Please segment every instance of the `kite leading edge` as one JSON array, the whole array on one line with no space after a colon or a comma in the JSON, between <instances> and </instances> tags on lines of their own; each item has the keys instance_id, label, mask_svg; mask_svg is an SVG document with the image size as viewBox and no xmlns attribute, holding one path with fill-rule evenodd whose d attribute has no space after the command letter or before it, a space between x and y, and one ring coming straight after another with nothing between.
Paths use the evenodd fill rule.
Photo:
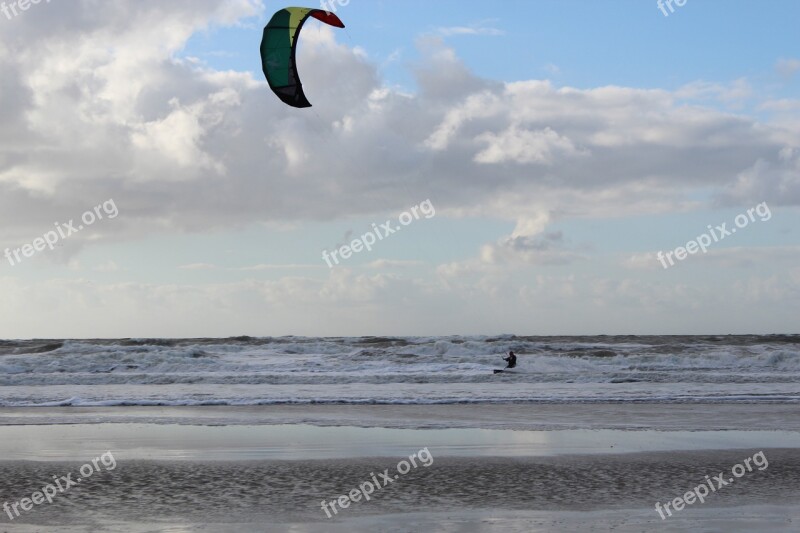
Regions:
<instances>
[{"instance_id":1,"label":"kite leading edge","mask_svg":"<svg viewBox=\"0 0 800 533\"><path fill-rule=\"evenodd\" d=\"M277 11L265 28L261 45L262 68L271 89L285 104L298 108L312 107L306 97L299 77L295 58L299 34L305 22L311 17L338 28L346 27L338 16L333 13L319 9L289 7Z\"/></svg>"}]
</instances>

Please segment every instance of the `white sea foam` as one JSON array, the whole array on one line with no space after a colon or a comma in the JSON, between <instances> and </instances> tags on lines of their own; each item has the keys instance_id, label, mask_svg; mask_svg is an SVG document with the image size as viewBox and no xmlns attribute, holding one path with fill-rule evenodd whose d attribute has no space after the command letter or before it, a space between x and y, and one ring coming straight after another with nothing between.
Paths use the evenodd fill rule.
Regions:
<instances>
[{"instance_id":1,"label":"white sea foam","mask_svg":"<svg viewBox=\"0 0 800 533\"><path fill-rule=\"evenodd\" d=\"M0 406L69 405L246 405L280 403L414 403L643 401L676 402L710 401L793 402L800 398L800 337L608 337L578 338L506 337L302 338L202 340L38 341L3 342L0 346ZM491 371L504 365L500 356L512 348L520 357L516 373L495 375Z\"/></svg>"}]
</instances>

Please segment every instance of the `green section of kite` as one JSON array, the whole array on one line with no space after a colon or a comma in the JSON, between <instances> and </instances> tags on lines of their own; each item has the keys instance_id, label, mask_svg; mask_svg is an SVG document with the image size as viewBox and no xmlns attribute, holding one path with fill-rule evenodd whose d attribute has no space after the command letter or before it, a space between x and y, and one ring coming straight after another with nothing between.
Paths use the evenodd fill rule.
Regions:
<instances>
[{"instance_id":1,"label":"green section of kite","mask_svg":"<svg viewBox=\"0 0 800 533\"><path fill-rule=\"evenodd\" d=\"M291 106L299 108L312 107L305 95L298 74L296 62L296 52L299 34L305 22L311 17L335 27L344 28L342 21L333 13L319 9L289 7L277 11L265 28L261 45L262 68L270 87L283 102Z\"/></svg>"}]
</instances>

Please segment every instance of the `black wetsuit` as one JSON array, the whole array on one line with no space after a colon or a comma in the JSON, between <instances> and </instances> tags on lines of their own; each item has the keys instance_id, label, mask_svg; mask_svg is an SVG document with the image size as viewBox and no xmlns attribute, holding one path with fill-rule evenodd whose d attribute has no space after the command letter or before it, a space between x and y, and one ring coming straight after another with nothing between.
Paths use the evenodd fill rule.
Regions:
<instances>
[{"instance_id":1,"label":"black wetsuit","mask_svg":"<svg viewBox=\"0 0 800 533\"><path fill-rule=\"evenodd\" d=\"M502 359L508 362L508 364L506 368L514 368L516 365L516 360L517 360L516 356L512 354L507 357L506 357Z\"/></svg>"}]
</instances>

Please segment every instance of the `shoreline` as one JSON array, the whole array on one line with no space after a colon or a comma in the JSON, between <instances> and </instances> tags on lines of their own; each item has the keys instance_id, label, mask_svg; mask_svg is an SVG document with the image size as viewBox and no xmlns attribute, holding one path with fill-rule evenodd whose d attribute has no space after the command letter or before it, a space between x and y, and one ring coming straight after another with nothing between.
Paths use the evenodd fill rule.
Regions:
<instances>
[{"instance_id":1,"label":"shoreline","mask_svg":"<svg viewBox=\"0 0 800 533\"><path fill-rule=\"evenodd\" d=\"M400 429L439 429L462 428L543 431L577 429L643 431L726 431L775 430L800 431L800 411L795 404L709 404L613 403L534 404L526 403L497 404L381 405L345 405L335 404L244 406L124 407L0 407L0 428L9 426L123 423L139 423L169 425L241 426L302 424L323 427L349 426L366 428L373 427Z\"/></svg>"},{"instance_id":2,"label":"shoreline","mask_svg":"<svg viewBox=\"0 0 800 533\"><path fill-rule=\"evenodd\" d=\"M0 457L7 461L19 460L45 462L79 460L111 450L119 460L206 461L210 462L287 460L291 461L334 460L400 456L427 447L439 457L486 458L492 457L519 458L574 456L609 456L627 454L719 450L780 449L800 449L800 432L780 431L663 431L585 430L526 431L512 430L360 428L347 426L325 427L300 424L260 426L178 426L132 423L106 423L89 425L7 426L0 431Z\"/></svg>"}]
</instances>

